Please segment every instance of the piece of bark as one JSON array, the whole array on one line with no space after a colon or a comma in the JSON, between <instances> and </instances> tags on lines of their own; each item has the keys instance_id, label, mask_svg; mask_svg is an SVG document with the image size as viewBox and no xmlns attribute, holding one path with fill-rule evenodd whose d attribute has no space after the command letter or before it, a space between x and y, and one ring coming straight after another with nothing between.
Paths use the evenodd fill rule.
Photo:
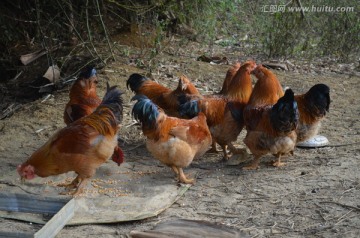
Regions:
<instances>
[{"instance_id":1,"label":"piece of bark","mask_svg":"<svg viewBox=\"0 0 360 238\"><path fill-rule=\"evenodd\" d=\"M46 50L38 50L38 51L31 53L23 55L20 56L20 61L21 61L23 65L27 65L37 59L46 54Z\"/></svg>"},{"instance_id":2,"label":"piece of bark","mask_svg":"<svg viewBox=\"0 0 360 238\"><path fill-rule=\"evenodd\" d=\"M262 63L262 65L268 68L277 69L281 69L287 71L288 69L287 65L282 63L267 62L263 62L265 63Z\"/></svg>"}]
</instances>

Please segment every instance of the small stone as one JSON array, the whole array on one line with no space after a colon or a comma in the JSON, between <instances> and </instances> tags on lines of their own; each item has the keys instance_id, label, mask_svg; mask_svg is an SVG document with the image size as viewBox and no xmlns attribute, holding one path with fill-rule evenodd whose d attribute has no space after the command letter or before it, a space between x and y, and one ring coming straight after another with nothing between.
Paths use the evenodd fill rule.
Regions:
<instances>
[{"instance_id":1,"label":"small stone","mask_svg":"<svg viewBox=\"0 0 360 238\"><path fill-rule=\"evenodd\" d=\"M319 188L316 188L312 190L311 193L318 193L319 192Z\"/></svg>"}]
</instances>

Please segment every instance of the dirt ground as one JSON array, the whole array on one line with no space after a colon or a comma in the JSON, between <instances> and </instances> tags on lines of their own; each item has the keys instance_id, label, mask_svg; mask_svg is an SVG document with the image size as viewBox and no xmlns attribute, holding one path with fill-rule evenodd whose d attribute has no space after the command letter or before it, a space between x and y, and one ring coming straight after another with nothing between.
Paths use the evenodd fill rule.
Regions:
<instances>
[{"instance_id":1,"label":"dirt ground","mask_svg":"<svg viewBox=\"0 0 360 238\"><path fill-rule=\"evenodd\" d=\"M287 165L282 168L274 168L267 163L274 158L269 155L262 158L261 169L254 171L242 171L243 164L231 165L221 161L222 154L207 154L192 163L184 172L196 177L196 183L171 207L156 217L134 222L100 225L66 226L56 237L128 237L130 230L148 230L161 221L181 218L214 221L245 231L251 237L360 237L360 231L360 116L360 104L359 93L360 77L330 72L318 72L312 69L308 72L282 71L274 70L283 86L291 87L295 93L303 93L316 83L326 83L331 89L331 100L330 111L323 122L320 134L325 135L333 146L315 149L296 149L294 156L286 159ZM13 170L56 131L64 126L62 117L64 107L68 99L68 88L56 92L47 100L40 99L25 105L11 117L0 121L1 142L0 147L0 174ZM173 172L151 157L144 145L144 139L138 127L130 116L131 104L130 99L133 94L126 89L125 83L130 74L135 72L148 73L122 60L118 60L99 72L100 83L99 96L104 94L106 79L112 85L116 84L125 91L125 110L120 137L125 141L119 145L124 149L127 161L149 160L167 175L168 183L175 183ZM199 52L194 49L187 49L190 53L186 55L178 54L176 56L166 53L158 57L157 65L151 73L157 81L174 89L180 73L186 74L204 94L218 91L229 65L217 65L196 61ZM14 231L34 231L41 229L39 225L0 218L1 224L11 226ZM244 61L246 57L238 57L235 51L228 57L232 63L237 59ZM237 147L244 147L242 140L245 134L243 130L236 144Z\"/></svg>"}]
</instances>

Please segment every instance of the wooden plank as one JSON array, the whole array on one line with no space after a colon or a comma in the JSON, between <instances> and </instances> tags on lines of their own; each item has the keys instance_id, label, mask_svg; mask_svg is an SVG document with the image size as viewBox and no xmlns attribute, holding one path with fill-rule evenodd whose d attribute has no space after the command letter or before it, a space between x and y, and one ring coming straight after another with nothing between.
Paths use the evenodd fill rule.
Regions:
<instances>
[{"instance_id":1,"label":"wooden plank","mask_svg":"<svg viewBox=\"0 0 360 238\"><path fill-rule=\"evenodd\" d=\"M60 209L60 211L51 218L39 231L35 233L34 237L37 238L50 238L55 237L58 232L63 228L70 219L74 216L76 205L75 199L71 199L64 207Z\"/></svg>"},{"instance_id":2,"label":"wooden plank","mask_svg":"<svg viewBox=\"0 0 360 238\"><path fill-rule=\"evenodd\" d=\"M32 238L33 236L33 234L31 233L15 232L1 232L0 230L0 238Z\"/></svg>"},{"instance_id":3,"label":"wooden plank","mask_svg":"<svg viewBox=\"0 0 360 238\"><path fill-rule=\"evenodd\" d=\"M55 214L67 203L69 199L63 199L44 197L33 195L27 194L9 193L7 194L0 194L0 210L14 212L40 213L41 214Z\"/></svg>"}]
</instances>

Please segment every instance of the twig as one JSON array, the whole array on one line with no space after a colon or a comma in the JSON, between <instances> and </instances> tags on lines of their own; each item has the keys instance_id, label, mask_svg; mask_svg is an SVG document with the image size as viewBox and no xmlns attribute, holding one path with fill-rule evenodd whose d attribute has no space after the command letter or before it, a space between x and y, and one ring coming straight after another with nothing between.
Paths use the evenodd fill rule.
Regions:
<instances>
[{"instance_id":1,"label":"twig","mask_svg":"<svg viewBox=\"0 0 360 238\"><path fill-rule=\"evenodd\" d=\"M360 208L358 207L357 207L350 205L340 203L331 201L322 201L324 202L320 202L318 203L327 204L335 204L346 208L353 209L355 210L360 211Z\"/></svg>"},{"instance_id":2,"label":"twig","mask_svg":"<svg viewBox=\"0 0 360 238\"><path fill-rule=\"evenodd\" d=\"M125 126L125 128L131 127L132 126L138 124L138 122L134 122L130 124Z\"/></svg>"},{"instance_id":3,"label":"twig","mask_svg":"<svg viewBox=\"0 0 360 238\"><path fill-rule=\"evenodd\" d=\"M76 71L70 75L64 78L63 78L55 83L51 83L38 87L32 87L35 88L41 88L54 85L57 86L64 86L66 84L76 80L76 78L72 78L81 71L81 69L92 63L93 61L97 60L97 58L93 58L93 59L89 61L80 67L79 67L77 71Z\"/></svg>"},{"instance_id":4,"label":"twig","mask_svg":"<svg viewBox=\"0 0 360 238\"><path fill-rule=\"evenodd\" d=\"M99 54L98 53L93 43L92 36L91 37L91 32L89 24L88 9L88 1L90 0L86 0L85 12L86 14L86 24L88 33L89 41L94 50L95 53L104 64L106 64Z\"/></svg>"},{"instance_id":5,"label":"twig","mask_svg":"<svg viewBox=\"0 0 360 238\"><path fill-rule=\"evenodd\" d=\"M123 151L130 151L142 146L146 144L144 143L140 143L142 144L139 144L129 149Z\"/></svg>"},{"instance_id":6,"label":"twig","mask_svg":"<svg viewBox=\"0 0 360 238\"><path fill-rule=\"evenodd\" d=\"M271 198L263 194L259 193L256 192L251 189L241 180L240 180L247 189L251 192L259 196L266 198Z\"/></svg>"},{"instance_id":7,"label":"twig","mask_svg":"<svg viewBox=\"0 0 360 238\"><path fill-rule=\"evenodd\" d=\"M95 0L96 3L99 16L101 22L105 33L105 35L109 48L110 51L113 59L115 62L115 57L111 45L108 34L106 27L102 18L102 14L101 13L99 4L98 0Z\"/></svg>"},{"instance_id":8,"label":"twig","mask_svg":"<svg viewBox=\"0 0 360 238\"><path fill-rule=\"evenodd\" d=\"M240 215L233 214L229 214L213 213L201 212L197 212L197 214L211 216L219 217L230 218L240 218Z\"/></svg>"},{"instance_id":9,"label":"twig","mask_svg":"<svg viewBox=\"0 0 360 238\"><path fill-rule=\"evenodd\" d=\"M344 220L345 217L349 215L347 214L351 214L349 213L353 212L353 210L351 210L345 214L339 218L338 217L338 222L337 222L333 225L335 226Z\"/></svg>"},{"instance_id":10,"label":"twig","mask_svg":"<svg viewBox=\"0 0 360 238\"><path fill-rule=\"evenodd\" d=\"M275 228L277 226L277 222L275 220L273 227L272 225L271 230Z\"/></svg>"},{"instance_id":11,"label":"twig","mask_svg":"<svg viewBox=\"0 0 360 238\"><path fill-rule=\"evenodd\" d=\"M49 128L50 128L50 126L46 126L43 128L41 128L35 131L35 133L40 133L40 132Z\"/></svg>"},{"instance_id":12,"label":"twig","mask_svg":"<svg viewBox=\"0 0 360 238\"><path fill-rule=\"evenodd\" d=\"M52 95L53 94L49 94L40 102L43 103L49 99Z\"/></svg>"},{"instance_id":13,"label":"twig","mask_svg":"<svg viewBox=\"0 0 360 238\"><path fill-rule=\"evenodd\" d=\"M82 39L81 35L76 29L67 13L68 12L64 9L62 4L57 0L57 2L59 6L62 10L65 15L71 26L74 30L78 38L84 43L86 42ZM88 50L92 57L94 57L93 53L90 49L85 43L84 45L87 50Z\"/></svg>"},{"instance_id":14,"label":"twig","mask_svg":"<svg viewBox=\"0 0 360 238\"><path fill-rule=\"evenodd\" d=\"M13 112L14 114L14 112L22 107L22 106L23 105L14 103L12 104L5 109L2 113L1 115L0 113L0 120L1 120L7 117L8 116L12 115Z\"/></svg>"},{"instance_id":15,"label":"twig","mask_svg":"<svg viewBox=\"0 0 360 238\"><path fill-rule=\"evenodd\" d=\"M342 195L355 189L355 187L348 189L343 192Z\"/></svg>"},{"instance_id":16,"label":"twig","mask_svg":"<svg viewBox=\"0 0 360 238\"><path fill-rule=\"evenodd\" d=\"M305 14L300 0L296 0L297 3L301 11L300 12L303 19L305 19Z\"/></svg>"},{"instance_id":17,"label":"twig","mask_svg":"<svg viewBox=\"0 0 360 238\"><path fill-rule=\"evenodd\" d=\"M329 221L324 217L322 212L320 210L316 210L325 222ZM317 203L315 203L316 206L322 209L324 208L322 207Z\"/></svg>"},{"instance_id":18,"label":"twig","mask_svg":"<svg viewBox=\"0 0 360 238\"><path fill-rule=\"evenodd\" d=\"M326 145L318 148L327 147L339 147L353 145L360 144L360 142L354 142L352 143L339 144L331 145Z\"/></svg>"},{"instance_id":19,"label":"twig","mask_svg":"<svg viewBox=\"0 0 360 238\"><path fill-rule=\"evenodd\" d=\"M10 81L14 81L18 79L21 75L23 72L24 71L20 71L13 79L10 79Z\"/></svg>"}]
</instances>

